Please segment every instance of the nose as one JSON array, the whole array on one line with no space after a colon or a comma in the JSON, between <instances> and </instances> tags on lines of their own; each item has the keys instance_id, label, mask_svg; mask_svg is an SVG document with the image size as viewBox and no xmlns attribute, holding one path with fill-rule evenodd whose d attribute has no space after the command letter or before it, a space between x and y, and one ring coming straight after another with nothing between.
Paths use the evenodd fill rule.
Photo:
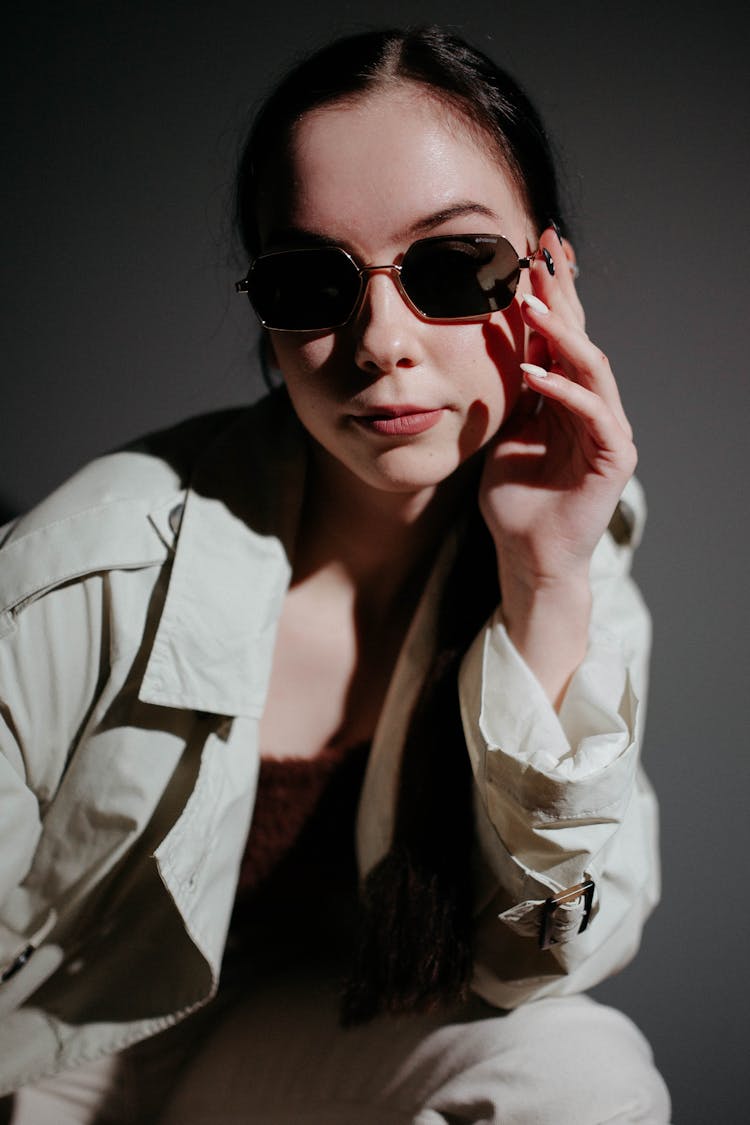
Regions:
<instances>
[{"instance_id":1,"label":"nose","mask_svg":"<svg viewBox=\"0 0 750 1125\"><path fill-rule=\"evenodd\" d=\"M398 281L398 266L368 267L363 277L363 294L352 324L356 339L355 350L355 362L360 369L369 373L384 373L397 368L410 368L418 365L421 360L420 331L422 323L409 307L401 293Z\"/></svg>"}]
</instances>

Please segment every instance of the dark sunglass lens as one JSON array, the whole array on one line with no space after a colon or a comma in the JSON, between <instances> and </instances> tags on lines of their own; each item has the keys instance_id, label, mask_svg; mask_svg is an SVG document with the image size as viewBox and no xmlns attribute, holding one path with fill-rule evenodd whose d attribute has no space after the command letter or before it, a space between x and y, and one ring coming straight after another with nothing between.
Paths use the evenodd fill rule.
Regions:
<instances>
[{"instance_id":1,"label":"dark sunglass lens","mask_svg":"<svg viewBox=\"0 0 750 1125\"><path fill-rule=\"evenodd\" d=\"M518 258L512 246L505 239L492 236L471 235L467 236L426 239L414 244L404 256L401 278L405 290L424 316L435 319L459 319L488 314L506 308L512 301L519 275Z\"/></svg>"},{"instance_id":2,"label":"dark sunglass lens","mask_svg":"<svg viewBox=\"0 0 750 1125\"><path fill-rule=\"evenodd\" d=\"M333 248L321 248L272 253L256 260L249 274L249 294L252 304L263 323L271 328L291 330L319 330L338 326L346 322L356 302L360 284L356 268L344 253Z\"/></svg>"}]
</instances>

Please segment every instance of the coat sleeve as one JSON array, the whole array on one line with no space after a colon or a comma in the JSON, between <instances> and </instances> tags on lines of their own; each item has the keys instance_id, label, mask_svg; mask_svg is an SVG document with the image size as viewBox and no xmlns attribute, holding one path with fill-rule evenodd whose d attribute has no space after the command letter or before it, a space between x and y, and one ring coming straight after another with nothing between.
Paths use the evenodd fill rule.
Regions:
<instances>
[{"instance_id":1,"label":"coat sleeve","mask_svg":"<svg viewBox=\"0 0 750 1125\"><path fill-rule=\"evenodd\" d=\"M43 818L65 772L67 758L96 691L99 673L94 612L95 597L90 583L70 583L50 596L34 601L23 613L23 627L11 627L0 636L0 895L0 973L12 973L28 944L48 921L47 915L37 917L32 895L23 886L39 843Z\"/></svg>"},{"instance_id":2,"label":"coat sleeve","mask_svg":"<svg viewBox=\"0 0 750 1125\"><path fill-rule=\"evenodd\" d=\"M101 690L114 640L109 623L108 567L139 568L163 561L168 548L145 517L148 503L126 498L122 502L107 496L99 505L90 494L104 471L94 463L27 515L0 532L0 830L0 984L13 977L55 922L55 913L30 874L55 797L63 784L71 757Z\"/></svg>"},{"instance_id":3,"label":"coat sleeve","mask_svg":"<svg viewBox=\"0 0 750 1125\"><path fill-rule=\"evenodd\" d=\"M639 762L645 709L651 620L629 572L633 550L640 537L646 510L638 482L630 481L618 509L619 527L603 536L592 561L593 612L588 651L569 686L558 714L510 641L499 609L466 654L459 678L462 717L476 783L477 864L476 871L477 920L475 989L491 1002L507 1008L537 996L573 992L589 988L624 965L637 949L643 922L658 899L657 806ZM551 898L590 879L594 886L589 912L582 893L550 913ZM543 928L551 940L547 949L539 947Z\"/></svg>"}]
</instances>

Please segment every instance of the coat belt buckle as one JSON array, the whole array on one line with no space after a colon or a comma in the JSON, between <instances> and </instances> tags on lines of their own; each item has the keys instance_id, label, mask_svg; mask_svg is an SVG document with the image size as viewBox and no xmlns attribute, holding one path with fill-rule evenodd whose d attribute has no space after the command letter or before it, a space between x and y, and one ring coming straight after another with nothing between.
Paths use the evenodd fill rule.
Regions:
<instances>
[{"instance_id":1,"label":"coat belt buckle","mask_svg":"<svg viewBox=\"0 0 750 1125\"><path fill-rule=\"evenodd\" d=\"M543 905L539 943L540 948L544 950L558 943L554 936L554 925L556 911L563 905L568 904L582 897L584 906L583 916L578 931L578 935L587 928L590 918L595 887L595 882L589 878L580 883L566 889L546 900Z\"/></svg>"}]
</instances>

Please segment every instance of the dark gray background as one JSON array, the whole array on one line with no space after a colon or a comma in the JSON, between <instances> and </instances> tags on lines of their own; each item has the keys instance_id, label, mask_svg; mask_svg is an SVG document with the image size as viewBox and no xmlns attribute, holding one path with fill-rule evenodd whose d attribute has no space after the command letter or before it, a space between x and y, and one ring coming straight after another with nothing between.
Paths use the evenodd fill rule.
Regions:
<instances>
[{"instance_id":1,"label":"dark gray background","mask_svg":"<svg viewBox=\"0 0 750 1125\"><path fill-rule=\"evenodd\" d=\"M748 267L748 6L728 3L668 4L416 2L277 4L132 2L15 5L4 17L7 91L2 103L4 328L0 442L0 502L8 514L27 506L95 452L190 414L257 395L254 328L245 301L234 297L224 209L237 140L249 106L294 57L336 34L390 22L448 21L505 64L535 96L566 158L589 329L613 360L640 443L640 473L650 497L650 524L636 570L657 622L646 764L660 794L663 813L664 897L636 962L597 993L627 1010L647 1032L670 1087L679 1124L747 1121L747 793L747 527L745 505Z\"/></svg>"}]
</instances>

